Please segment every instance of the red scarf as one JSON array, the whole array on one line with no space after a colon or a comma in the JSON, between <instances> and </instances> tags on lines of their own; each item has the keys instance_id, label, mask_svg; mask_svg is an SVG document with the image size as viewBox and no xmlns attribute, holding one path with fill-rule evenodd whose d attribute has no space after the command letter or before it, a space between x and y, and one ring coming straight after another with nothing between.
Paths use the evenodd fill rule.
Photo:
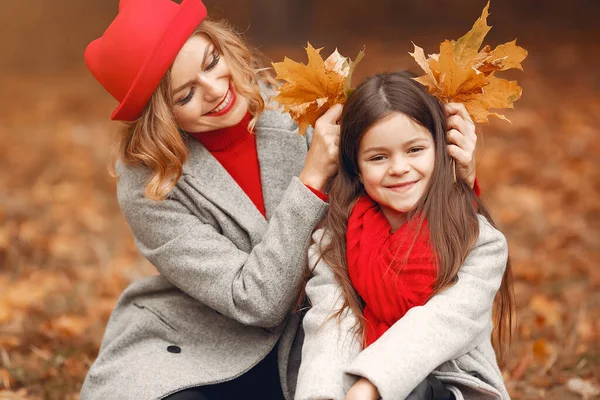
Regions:
<instances>
[{"instance_id":1,"label":"red scarf","mask_svg":"<svg viewBox=\"0 0 600 400\"><path fill-rule=\"evenodd\" d=\"M419 222L414 220L406 222L392 234L391 226L377 204L367 195L360 198L354 207L350 216L346 236L346 253L349 277L354 288L365 303L363 314L366 320L365 335L366 347L376 340L411 308L425 304L433 292L433 287L437 274L434 253L429 241L429 231L425 220L419 233Z\"/></svg>"}]
</instances>

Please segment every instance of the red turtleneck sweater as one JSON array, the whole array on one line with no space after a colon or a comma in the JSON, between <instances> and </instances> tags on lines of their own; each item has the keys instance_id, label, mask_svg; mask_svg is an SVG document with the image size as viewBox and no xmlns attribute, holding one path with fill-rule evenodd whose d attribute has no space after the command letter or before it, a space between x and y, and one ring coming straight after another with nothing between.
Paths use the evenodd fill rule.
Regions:
<instances>
[{"instance_id":1,"label":"red turtleneck sweater","mask_svg":"<svg viewBox=\"0 0 600 400\"><path fill-rule=\"evenodd\" d=\"M260 176L260 167L256 147L255 135L249 132L247 128L251 118L251 114L247 114L237 125L208 132L190 133L193 137L200 141L221 164L255 205L262 215L266 216ZM323 200L327 201L328 196L317 190L307 186L310 190Z\"/></svg>"}]
</instances>

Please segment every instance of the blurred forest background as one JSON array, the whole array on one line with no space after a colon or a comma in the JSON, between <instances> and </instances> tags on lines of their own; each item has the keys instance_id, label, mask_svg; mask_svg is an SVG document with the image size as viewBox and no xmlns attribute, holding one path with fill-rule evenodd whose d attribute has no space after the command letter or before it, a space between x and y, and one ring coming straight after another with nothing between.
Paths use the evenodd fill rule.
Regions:
<instances>
[{"instance_id":1,"label":"blurred forest background","mask_svg":"<svg viewBox=\"0 0 600 400\"><path fill-rule=\"evenodd\" d=\"M86 43L101 35L118 10L118 0L31 0L2 2L0 9L0 284L0 399L76 399L82 380L95 357L109 313L121 291L135 278L155 273L153 267L139 256L115 200L115 182L106 171L109 155L119 124L108 120L116 104L85 69L82 56ZM523 98L506 114L512 125L498 120L478 127L478 174L484 197L508 239L516 277L518 326L510 356L502 371L514 399L573 399L597 397L600 386L600 121L600 2L593 0L493 0L488 22L493 28L484 42L493 46L518 38L518 44L530 51L523 70L503 75L523 86ZM413 42L433 54L443 39L456 39L469 30L485 5L485 0L369 0L205 0L211 16L227 18L273 61L281 61L284 55L304 62L307 39L327 56L335 49L352 58L366 45L366 56L356 70L354 84L370 73L407 68L420 73L408 54Z\"/></svg>"}]
</instances>

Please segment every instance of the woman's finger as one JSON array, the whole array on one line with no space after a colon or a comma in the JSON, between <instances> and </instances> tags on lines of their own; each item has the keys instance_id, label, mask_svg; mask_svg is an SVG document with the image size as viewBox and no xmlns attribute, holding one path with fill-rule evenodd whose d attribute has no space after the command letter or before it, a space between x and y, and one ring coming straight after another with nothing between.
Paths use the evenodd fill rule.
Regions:
<instances>
[{"instance_id":1,"label":"woman's finger","mask_svg":"<svg viewBox=\"0 0 600 400\"><path fill-rule=\"evenodd\" d=\"M468 120L470 120L470 117L463 103L447 103L445 106L446 116L454 115L456 114L460 115L463 119Z\"/></svg>"},{"instance_id":2,"label":"woman's finger","mask_svg":"<svg viewBox=\"0 0 600 400\"><path fill-rule=\"evenodd\" d=\"M448 116L447 123L447 127L450 131L450 129L455 129L464 134L467 129L468 131L468 124L462 117L457 114L449 117Z\"/></svg>"},{"instance_id":3,"label":"woman's finger","mask_svg":"<svg viewBox=\"0 0 600 400\"><path fill-rule=\"evenodd\" d=\"M469 168L472 160L472 153L464 150L457 146L452 144L446 146L449 154L454 158L459 165L464 168Z\"/></svg>"},{"instance_id":4,"label":"woman's finger","mask_svg":"<svg viewBox=\"0 0 600 400\"><path fill-rule=\"evenodd\" d=\"M340 104L336 104L329 109L317 120L317 124L320 121L334 125L336 125L341 116L342 111L344 107Z\"/></svg>"},{"instance_id":5,"label":"woman's finger","mask_svg":"<svg viewBox=\"0 0 600 400\"><path fill-rule=\"evenodd\" d=\"M465 150L470 150L470 142L461 132L456 129L452 129L447 132L447 136L448 142L457 146Z\"/></svg>"},{"instance_id":6,"label":"woman's finger","mask_svg":"<svg viewBox=\"0 0 600 400\"><path fill-rule=\"evenodd\" d=\"M470 120L466 120L458 114L455 114L448 117L447 122L447 129L456 129L462 134L467 137L475 144L477 140L476 130L475 132L475 126Z\"/></svg>"}]
</instances>

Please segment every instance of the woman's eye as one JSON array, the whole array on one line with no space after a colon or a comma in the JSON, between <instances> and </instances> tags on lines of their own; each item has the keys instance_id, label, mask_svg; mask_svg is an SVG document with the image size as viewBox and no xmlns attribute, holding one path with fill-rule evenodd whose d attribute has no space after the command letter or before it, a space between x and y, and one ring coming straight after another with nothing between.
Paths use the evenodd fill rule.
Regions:
<instances>
[{"instance_id":1,"label":"woman's eye","mask_svg":"<svg viewBox=\"0 0 600 400\"><path fill-rule=\"evenodd\" d=\"M195 88L193 87L192 87L189 92L187 96L177 102L178 105L184 105L189 102L192 98L195 92Z\"/></svg>"},{"instance_id":2,"label":"woman's eye","mask_svg":"<svg viewBox=\"0 0 600 400\"><path fill-rule=\"evenodd\" d=\"M212 54L213 58L211 62L206 68L207 71L213 69L218 63L220 59L220 56L218 52L215 52Z\"/></svg>"}]
</instances>

